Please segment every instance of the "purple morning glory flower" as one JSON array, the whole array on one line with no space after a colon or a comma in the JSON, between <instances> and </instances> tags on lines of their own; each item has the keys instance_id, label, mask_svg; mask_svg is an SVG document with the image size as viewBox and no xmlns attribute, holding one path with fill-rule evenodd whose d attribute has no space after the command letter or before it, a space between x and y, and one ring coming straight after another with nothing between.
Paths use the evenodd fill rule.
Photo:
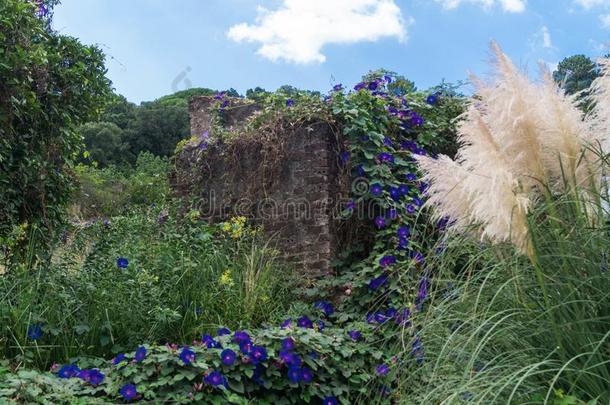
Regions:
<instances>
[{"instance_id":1,"label":"purple morning glory flower","mask_svg":"<svg viewBox=\"0 0 610 405\"><path fill-rule=\"evenodd\" d=\"M383 140L384 145L391 147L393 146L393 141L388 137L384 137L384 142Z\"/></svg>"},{"instance_id":2,"label":"purple morning glory flower","mask_svg":"<svg viewBox=\"0 0 610 405\"><path fill-rule=\"evenodd\" d=\"M301 368L301 381L306 384L311 383L313 380L314 375L311 369L307 368L308 367L305 367Z\"/></svg>"},{"instance_id":3,"label":"purple morning glory flower","mask_svg":"<svg viewBox=\"0 0 610 405\"><path fill-rule=\"evenodd\" d=\"M130 401L134 399L138 395L136 386L133 384L126 384L120 389L119 393L126 401Z\"/></svg>"},{"instance_id":4,"label":"purple morning glory flower","mask_svg":"<svg viewBox=\"0 0 610 405\"><path fill-rule=\"evenodd\" d=\"M386 284L387 280L387 276L383 275L371 280L369 283L369 288L372 290L376 290Z\"/></svg>"},{"instance_id":5,"label":"purple morning glory flower","mask_svg":"<svg viewBox=\"0 0 610 405\"><path fill-rule=\"evenodd\" d=\"M299 367L297 367L293 366L288 369L287 375L290 382L294 383L298 383L301 379L301 371Z\"/></svg>"},{"instance_id":6,"label":"purple morning glory flower","mask_svg":"<svg viewBox=\"0 0 610 405\"><path fill-rule=\"evenodd\" d=\"M412 204L408 204L407 203L406 208L407 213L412 214L416 212L416 207Z\"/></svg>"},{"instance_id":7,"label":"purple morning glory flower","mask_svg":"<svg viewBox=\"0 0 610 405\"><path fill-rule=\"evenodd\" d=\"M421 199L417 198L413 198L413 202L416 206L421 207L423 206L423 201Z\"/></svg>"},{"instance_id":8,"label":"purple morning glory flower","mask_svg":"<svg viewBox=\"0 0 610 405\"><path fill-rule=\"evenodd\" d=\"M289 318L287 319L281 323L280 328L283 329L291 328L292 320L293 319Z\"/></svg>"},{"instance_id":9,"label":"purple morning glory flower","mask_svg":"<svg viewBox=\"0 0 610 405\"><path fill-rule=\"evenodd\" d=\"M342 91L343 89L343 85L341 84L337 84L333 86L333 91L338 92L338 91Z\"/></svg>"},{"instance_id":10,"label":"purple morning glory flower","mask_svg":"<svg viewBox=\"0 0 610 405\"><path fill-rule=\"evenodd\" d=\"M388 211L387 216L388 219L393 220L397 218L398 216L398 211L395 209L393 208Z\"/></svg>"},{"instance_id":11,"label":"purple morning glory flower","mask_svg":"<svg viewBox=\"0 0 610 405\"><path fill-rule=\"evenodd\" d=\"M195 361L195 352L194 352L188 347L184 347L179 355L179 357L183 362L186 365L188 365Z\"/></svg>"},{"instance_id":12,"label":"purple morning glory flower","mask_svg":"<svg viewBox=\"0 0 610 405\"><path fill-rule=\"evenodd\" d=\"M325 324L324 321L320 320L316 321L316 323L317 326L319 331L321 331L325 328Z\"/></svg>"},{"instance_id":13,"label":"purple morning glory flower","mask_svg":"<svg viewBox=\"0 0 610 405\"><path fill-rule=\"evenodd\" d=\"M392 77L388 75L386 75L385 74L384 79L388 84L392 83Z\"/></svg>"},{"instance_id":14,"label":"purple morning glory flower","mask_svg":"<svg viewBox=\"0 0 610 405\"><path fill-rule=\"evenodd\" d=\"M392 199L396 201L399 201L403 196L403 194L401 193L399 188L395 187L390 187L390 188L389 192Z\"/></svg>"},{"instance_id":15,"label":"purple morning glory flower","mask_svg":"<svg viewBox=\"0 0 610 405\"><path fill-rule=\"evenodd\" d=\"M350 211L353 211L356 207L356 202L355 204L354 200L349 200L346 205L346 209Z\"/></svg>"},{"instance_id":16,"label":"purple morning glory flower","mask_svg":"<svg viewBox=\"0 0 610 405\"><path fill-rule=\"evenodd\" d=\"M364 166L361 164L357 166L356 170L359 177L365 177L366 175L366 171L364 170Z\"/></svg>"},{"instance_id":17,"label":"purple morning glory flower","mask_svg":"<svg viewBox=\"0 0 610 405\"><path fill-rule=\"evenodd\" d=\"M376 367L376 372L378 376L384 376L388 374L390 370L389 366L386 364L381 364Z\"/></svg>"},{"instance_id":18,"label":"purple morning glory flower","mask_svg":"<svg viewBox=\"0 0 610 405\"><path fill-rule=\"evenodd\" d=\"M429 285L430 285L429 278L427 277L423 277L420 281L416 301L416 305L421 311L421 308L428 295Z\"/></svg>"},{"instance_id":19,"label":"purple morning glory flower","mask_svg":"<svg viewBox=\"0 0 610 405\"><path fill-rule=\"evenodd\" d=\"M405 237L399 237L398 246L401 249L405 249L408 247L409 243L409 239Z\"/></svg>"},{"instance_id":20,"label":"purple morning glory flower","mask_svg":"<svg viewBox=\"0 0 610 405\"><path fill-rule=\"evenodd\" d=\"M282 340L282 344L281 346L283 350L287 350L289 351L294 349L295 345L295 341L292 337L288 337Z\"/></svg>"},{"instance_id":21,"label":"purple morning glory flower","mask_svg":"<svg viewBox=\"0 0 610 405\"><path fill-rule=\"evenodd\" d=\"M399 325L404 326L408 326L410 323L410 309L408 308L404 308L404 309L398 312L395 317L395 322Z\"/></svg>"},{"instance_id":22,"label":"purple morning glory flower","mask_svg":"<svg viewBox=\"0 0 610 405\"><path fill-rule=\"evenodd\" d=\"M313 329L313 322L306 316L302 316L302 317L298 319L297 324L298 327Z\"/></svg>"},{"instance_id":23,"label":"purple morning glory flower","mask_svg":"<svg viewBox=\"0 0 610 405\"><path fill-rule=\"evenodd\" d=\"M320 309L326 316L330 316L334 313L334 309L333 305L329 302L323 301L319 301L314 304L314 308Z\"/></svg>"},{"instance_id":24,"label":"purple morning glory flower","mask_svg":"<svg viewBox=\"0 0 610 405\"><path fill-rule=\"evenodd\" d=\"M398 189L399 189L400 194L403 196L407 196L409 192L410 189L408 185L404 184L401 184Z\"/></svg>"},{"instance_id":25,"label":"purple morning glory flower","mask_svg":"<svg viewBox=\"0 0 610 405\"><path fill-rule=\"evenodd\" d=\"M286 101L286 105L287 107L291 107L294 106L295 103L293 99L287 99Z\"/></svg>"},{"instance_id":26,"label":"purple morning glory flower","mask_svg":"<svg viewBox=\"0 0 610 405\"><path fill-rule=\"evenodd\" d=\"M378 88L379 84L379 82L377 81L373 81L368 84L368 89L372 91L376 90Z\"/></svg>"},{"instance_id":27,"label":"purple morning glory flower","mask_svg":"<svg viewBox=\"0 0 610 405\"><path fill-rule=\"evenodd\" d=\"M411 252L410 257L415 260L417 263L422 264L425 262L425 258L423 254L419 252Z\"/></svg>"},{"instance_id":28,"label":"purple morning glory flower","mask_svg":"<svg viewBox=\"0 0 610 405\"><path fill-rule=\"evenodd\" d=\"M349 162L350 156L350 152L346 151L342 151L340 155L342 163L345 165Z\"/></svg>"},{"instance_id":29,"label":"purple morning glory flower","mask_svg":"<svg viewBox=\"0 0 610 405\"><path fill-rule=\"evenodd\" d=\"M243 341L239 343L239 345L240 351L245 354L249 354L251 350L253 345L251 341Z\"/></svg>"},{"instance_id":30,"label":"purple morning glory flower","mask_svg":"<svg viewBox=\"0 0 610 405\"><path fill-rule=\"evenodd\" d=\"M268 356L265 348L261 346L252 346L249 355L248 355L253 364L257 364L266 361Z\"/></svg>"},{"instance_id":31,"label":"purple morning glory flower","mask_svg":"<svg viewBox=\"0 0 610 405\"><path fill-rule=\"evenodd\" d=\"M105 375L97 369L92 369L94 370L90 370L87 382L89 382L91 385L96 386L100 384L104 381L105 377Z\"/></svg>"},{"instance_id":32,"label":"purple morning glory flower","mask_svg":"<svg viewBox=\"0 0 610 405\"><path fill-rule=\"evenodd\" d=\"M246 341L251 341L251 339L248 333L244 331L236 331L234 334L233 341L237 343L240 343Z\"/></svg>"},{"instance_id":33,"label":"purple morning glory flower","mask_svg":"<svg viewBox=\"0 0 610 405\"><path fill-rule=\"evenodd\" d=\"M382 324L389 320L389 318L387 315L382 312L378 312L374 314L374 319L376 323Z\"/></svg>"},{"instance_id":34,"label":"purple morning glory flower","mask_svg":"<svg viewBox=\"0 0 610 405\"><path fill-rule=\"evenodd\" d=\"M237 354L233 350L229 349L224 349L220 355L222 363L227 366L232 366L235 362Z\"/></svg>"},{"instance_id":35,"label":"purple morning glory flower","mask_svg":"<svg viewBox=\"0 0 610 405\"><path fill-rule=\"evenodd\" d=\"M218 342L210 335L207 335L207 334L202 336L202 343L206 345L207 348L220 348L223 346Z\"/></svg>"},{"instance_id":36,"label":"purple morning glory flower","mask_svg":"<svg viewBox=\"0 0 610 405\"><path fill-rule=\"evenodd\" d=\"M374 196L380 196L383 191L383 187L381 185L377 184L373 184L370 189L371 194Z\"/></svg>"},{"instance_id":37,"label":"purple morning glory flower","mask_svg":"<svg viewBox=\"0 0 610 405\"><path fill-rule=\"evenodd\" d=\"M399 227L397 231L397 234L399 238L408 238L410 235L410 228L407 226L401 226L403 227Z\"/></svg>"},{"instance_id":38,"label":"purple morning glory flower","mask_svg":"<svg viewBox=\"0 0 610 405\"><path fill-rule=\"evenodd\" d=\"M367 87L366 83L362 82L360 82L354 86L354 90L357 91L359 91Z\"/></svg>"},{"instance_id":39,"label":"purple morning glory flower","mask_svg":"<svg viewBox=\"0 0 610 405\"><path fill-rule=\"evenodd\" d=\"M421 193L425 193L427 190L429 186L429 184L425 182L421 182L419 186L419 189Z\"/></svg>"},{"instance_id":40,"label":"purple morning glory flower","mask_svg":"<svg viewBox=\"0 0 610 405\"><path fill-rule=\"evenodd\" d=\"M422 126L424 123L424 119L418 114L414 111L412 111L411 114L411 121L412 125L417 126Z\"/></svg>"},{"instance_id":41,"label":"purple morning glory flower","mask_svg":"<svg viewBox=\"0 0 610 405\"><path fill-rule=\"evenodd\" d=\"M125 354L121 353L119 354L113 358L112 363L113 365L117 365L124 361L127 361Z\"/></svg>"},{"instance_id":42,"label":"purple morning glory flower","mask_svg":"<svg viewBox=\"0 0 610 405\"><path fill-rule=\"evenodd\" d=\"M409 173L405 175L406 180L409 181L413 182L417 180L417 176L413 173Z\"/></svg>"},{"instance_id":43,"label":"purple morning glory flower","mask_svg":"<svg viewBox=\"0 0 610 405\"><path fill-rule=\"evenodd\" d=\"M128 267L129 263L128 259L127 259L123 257L119 257L116 262L117 266L122 269L124 269Z\"/></svg>"},{"instance_id":44,"label":"purple morning glory flower","mask_svg":"<svg viewBox=\"0 0 610 405\"><path fill-rule=\"evenodd\" d=\"M361 339L362 335L360 331L356 330L352 330L348 332L348 334L353 341L357 341Z\"/></svg>"},{"instance_id":45,"label":"purple morning glory flower","mask_svg":"<svg viewBox=\"0 0 610 405\"><path fill-rule=\"evenodd\" d=\"M397 260L395 256L391 255L387 255L383 257L382 257L379 262L380 266L385 268L396 264Z\"/></svg>"},{"instance_id":46,"label":"purple morning glory flower","mask_svg":"<svg viewBox=\"0 0 610 405\"><path fill-rule=\"evenodd\" d=\"M220 100L224 98L226 93L224 92L221 92L217 93L214 97L215 100Z\"/></svg>"},{"instance_id":47,"label":"purple morning glory flower","mask_svg":"<svg viewBox=\"0 0 610 405\"><path fill-rule=\"evenodd\" d=\"M279 357L282 362L287 365L291 367L298 367L302 364L302 360L299 356L292 352L287 350L283 350L279 352Z\"/></svg>"},{"instance_id":48,"label":"purple morning glory flower","mask_svg":"<svg viewBox=\"0 0 610 405\"><path fill-rule=\"evenodd\" d=\"M375 224L379 230L385 228L386 224L386 220L384 217L380 216L378 216L375 220Z\"/></svg>"},{"instance_id":49,"label":"purple morning glory flower","mask_svg":"<svg viewBox=\"0 0 610 405\"><path fill-rule=\"evenodd\" d=\"M229 100L224 100L226 101L223 101L220 108L223 109L230 105L230 104Z\"/></svg>"},{"instance_id":50,"label":"purple morning glory flower","mask_svg":"<svg viewBox=\"0 0 610 405\"><path fill-rule=\"evenodd\" d=\"M68 365L63 365L59 370L57 373L57 377L64 379L76 377L80 372L80 370L76 365L72 364Z\"/></svg>"},{"instance_id":51,"label":"purple morning glory flower","mask_svg":"<svg viewBox=\"0 0 610 405\"><path fill-rule=\"evenodd\" d=\"M144 360L146 358L147 354L147 350L144 346L140 346L136 351L134 357L135 362L140 362Z\"/></svg>"},{"instance_id":52,"label":"purple morning glory flower","mask_svg":"<svg viewBox=\"0 0 610 405\"><path fill-rule=\"evenodd\" d=\"M214 386L226 386L227 382L225 377L218 371L214 370L205 377L204 378L204 382L207 384Z\"/></svg>"},{"instance_id":53,"label":"purple morning glory flower","mask_svg":"<svg viewBox=\"0 0 610 405\"><path fill-rule=\"evenodd\" d=\"M338 405L338 401L336 397L332 396L327 396L329 397L325 397L322 402L322 405Z\"/></svg>"},{"instance_id":54,"label":"purple morning glory flower","mask_svg":"<svg viewBox=\"0 0 610 405\"><path fill-rule=\"evenodd\" d=\"M28 338L35 341L39 339L42 335L42 328L40 324L33 324L28 327L27 334Z\"/></svg>"},{"instance_id":55,"label":"purple morning glory flower","mask_svg":"<svg viewBox=\"0 0 610 405\"><path fill-rule=\"evenodd\" d=\"M438 96L434 94L430 95L429 95L426 100L427 104L432 105L436 105L438 101Z\"/></svg>"},{"instance_id":56,"label":"purple morning glory flower","mask_svg":"<svg viewBox=\"0 0 610 405\"><path fill-rule=\"evenodd\" d=\"M217 336L221 336L228 335L232 332L227 328L219 328L217 331Z\"/></svg>"},{"instance_id":57,"label":"purple morning glory flower","mask_svg":"<svg viewBox=\"0 0 610 405\"><path fill-rule=\"evenodd\" d=\"M385 152L381 152L383 153L378 154L377 159L382 163L394 163L394 157L391 153Z\"/></svg>"}]
</instances>

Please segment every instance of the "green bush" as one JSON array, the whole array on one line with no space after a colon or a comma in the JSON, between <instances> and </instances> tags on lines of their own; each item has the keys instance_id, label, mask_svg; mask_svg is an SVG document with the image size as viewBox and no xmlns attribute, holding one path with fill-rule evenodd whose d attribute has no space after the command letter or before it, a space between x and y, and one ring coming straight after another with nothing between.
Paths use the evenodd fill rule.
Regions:
<instances>
[{"instance_id":1,"label":"green bush","mask_svg":"<svg viewBox=\"0 0 610 405\"><path fill-rule=\"evenodd\" d=\"M72 201L71 212L72 218L86 218L109 217L124 214L130 210L155 205L163 205L169 194L168 176L170 165L167 158L157 157L147 152L142 152L138 157L135 167L126 166L119 168L112 166L99 169L94 166L78 165L75 170L79 184L79 188Z\"/></svg>"},{"instance_id":2,"label":"green bush","mask_svg":"<svg viewBox=\"0 0 610 405\"><path fill-rule=\"evenodd\" d=\"M328 328L321 330L293 327L264 329L257 332L248 339L254 348L263 348L267 358L259 361L243 352L232 333L213 338L213 344L223 348L208 347L200 341L189 348L195 357L187 365L181 357L184 348L173 345L161 346L145 346L145 359L137 360L133 352L123 358L115 358L116 364L98 359L84 358L73 360L82 369L99 369L104 375L104 381L95 387L79 378L61 379L54 375L24 370L9 374L4 383L0 382L0 399L4 398L20 403L78 403L86 398L103 403L123 402L119 391L126 384L134 384L139 394L136 398L157 403L173 403L250 404L270 404L321 403L324 398L335 397L343 404L352 404L374 393L378 393L388 377L375 375L378 364L389 360L380 348L372 344L373 334L363 333L363 342L356 342L342 329ZM288 374L303 375L295 372L295 368L311 372L311 379L291 381ZM223 363L221 355L227 348L237 355L235 360ZM221 373L218 386L205 378L213 372ZM287 338L293 343L294 348L286 349ZM55 365L52 372L58 373L62 366ZM381 402L390 403L392 399L388 396Z\"/></svg>"},{"instance_id":3,"label":"green bush","mask_svg":"<svg viewBox=\"0 0 610 405\"><path fill-rule=\"evenodd\" d=\"M181 220L176 212L156 208L105 221L90 222L72 227L65 235L65 242L55 248L51 265L13 266L0 280L0 347L5 358L46 367L54 361L85 354L109 356L119 350L146 342L189 341L203 331L213 329L220 324L232 327L249 327L274 318L285 310L288 302L288 273L276 264L276 253L264 245L257 234L240 220L235 220L228 232L200 221L196 211ZM40 339L34 340L27 333L38 326L42 332ZM127 268L120 268L118 258L128 259Z\"/></svg>"},{"instance_id":4,"label":"green bush","mask_svg":"<svg viewBox=\"0 0 610 405\"><path fill-rule=\"evenodd\" d=\"M82 141L75 128L93 117L104 101L110 90L109 81L105 76L104 55L97 47L83 45L77 39L60 35L48 29L48 21L37 16L35 2L19 0L3 0L0 4L0 74L2 80L0 87L0 186L2 190L0 197L0 244L11 249L11 244L5 240L17 225L37 223L44 230L40 234L46 241L61 220L73 183L71 167L81 147ZM20 254L19 249L13 249L9 254Z\"/></svg>"}]
</instances>

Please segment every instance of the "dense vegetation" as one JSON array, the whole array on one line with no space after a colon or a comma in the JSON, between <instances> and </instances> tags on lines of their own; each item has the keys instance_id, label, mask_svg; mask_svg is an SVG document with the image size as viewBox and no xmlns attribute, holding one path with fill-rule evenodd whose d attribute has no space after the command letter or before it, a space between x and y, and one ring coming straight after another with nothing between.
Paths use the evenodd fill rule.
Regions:
<instances>
[{"instance_id":1,"label":"dense vegetation","mask_svg":"<svg viewBox=\"0 0 610 405\"><path fill-rule=\"evenodd\" d=\"M191 201L174 198L168 183L173 153L202 134L188 134L188 98L199 95L216 95L219 117L227 97L240 96L233 90L190 89L137 106L110 92L101 52L50 30L53 2L7 0L0 5L1 74L10 79L0 85L2 183L9 189L0 202L0 402L57 404L124 403L142 400L157 403L410 403L513 403L604 404L610 400L610 276L608 271L607 186L602 180L609 162L604 150L610 122L610 64L576 56L563 61L551 79L534 85L496 48L499 71L494 85L478 87L474 104L447 83L421 92L404 76L384 70L370 72L351 90L338 83L326 95L285 86L272 93L258 87L245 94L263 109L236 134L217 127L205 142L237 143L241 137L322 119L340 129L343 148L338 157L353 182L350 199L341 215L352 236L335 264L335 275L310 285L283 263L258 228L244 217L231 217L221 224L207 224ZM579 93L579 101L565 97L560 85L569 94ZM199 148L203 159L210 148Z\"/></svg>"}]
</instances>

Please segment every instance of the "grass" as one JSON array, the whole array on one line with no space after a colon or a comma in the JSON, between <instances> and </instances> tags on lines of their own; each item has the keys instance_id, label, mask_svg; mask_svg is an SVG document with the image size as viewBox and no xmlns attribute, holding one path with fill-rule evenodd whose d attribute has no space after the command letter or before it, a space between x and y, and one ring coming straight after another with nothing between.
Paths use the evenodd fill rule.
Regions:
<instances>
[{"instance_id":1,"label":"grass","mask_svg":"<svg viewBox=\"0 0 610 405\"><path fill-rule=\"evenodd\" d=\"M246 224L239 233L222 231L221 227L207 225L194 213L179 221L176 212L171 212L166 222L159 225L159 217L163 211L158 208L113 218L107 226L102 221L71 227L55 250L50 264L36 262L9 270L0 280L0 320L4 326L0 332L0 347L3 357L17 362L44 367L77 355L109 356L144 343L188 342L222 325L232 328L256 326L279 317L291 301L289 289L290 275L277 261L277 252L269 248ZM42 337L34 341L26 336L30 325L42 325ZM125 270L116 266L117 257L127 258L130 264Z\"/></svg>"}]
</instances>

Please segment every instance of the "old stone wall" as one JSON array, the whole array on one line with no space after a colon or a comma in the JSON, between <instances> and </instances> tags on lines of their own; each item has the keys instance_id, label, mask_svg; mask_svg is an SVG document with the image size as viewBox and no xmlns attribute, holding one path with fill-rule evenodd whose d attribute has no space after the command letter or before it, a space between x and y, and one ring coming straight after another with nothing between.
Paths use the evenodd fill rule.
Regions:
<instances>
[{"instance_id":1,"label":"old stone wall","mask_svg":"<svg viewBox=\"0 0 610 405\"><path fill-rule=\"evenodd\" d=\"M238 215L247 217L256 224L261 225L265 232L287 261L295 264L298 270L315 278L330 273L330 264L336 253L340 239L337 216L343 194L345 176L338 159L340 147L335 128L328 123L314 122L303 124L274 135L256 133L236 138L230 142L214 141L213 130L210 136L213 141L201 140L206 144L189 145L176 160L176 169L172 180L174 189L177 193L195 198L203 215L213 221L220 221ZM208 98L196 98L190 103L192 134L200 134L211 129L210 106L215 104ZM223 110L223 121L228 128L239 128L247 117L259 109L256 105L248 105Z\"/></svg>"}]
</instances>

